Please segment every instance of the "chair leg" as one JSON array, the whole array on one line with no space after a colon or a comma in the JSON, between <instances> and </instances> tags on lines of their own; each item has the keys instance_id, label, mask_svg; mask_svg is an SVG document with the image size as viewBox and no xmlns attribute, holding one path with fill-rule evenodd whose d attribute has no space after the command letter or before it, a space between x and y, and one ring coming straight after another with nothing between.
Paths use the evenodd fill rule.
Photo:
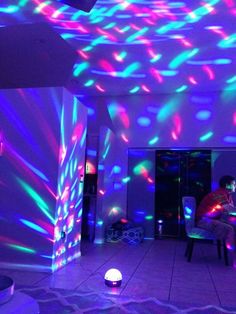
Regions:
<instances>
[{"instance_id":1,"label":"chair leg","mask_svg":"<svg viewBox=\"0 0 236 314\"><path fill-rule=\"evenodd\" d=\"M224 257L225 265L228 266L229 265L228 256L228 252L225 241L223 239L223 247Z\"/></svg>"},{"instance_id":2,"label":"chair leg","mask_svg":"<svg viewBox=\"0 0 236 314\"><path fill-rule=\"evenodd\" d=\"M218 257L220 260L222 256L221 253L221 240L217 240L217 247Z\"/></svg>"},{"instance_id":3,"label":"chair leg","mask_svg":"<svg viewBox=\"0 0 236 314\"><path fill-rule=\"evenodd\" d=\"M185 250L185 254L184 254L186 258L188 256L190 244L190 240L188 237L187 242L186 249Z\"/></svg>"},{"instance_id":4,"label":"chair leg","mask_svg":"<svg viewBox=\"0 0 236 314\"><path fill-rule=\"evenodd\" d=\"M190 262L191 262L192 255L193 251L194 243L194 238L191 238L189 244L188 254L187 261Z\"/></svg>"}]
</instances>

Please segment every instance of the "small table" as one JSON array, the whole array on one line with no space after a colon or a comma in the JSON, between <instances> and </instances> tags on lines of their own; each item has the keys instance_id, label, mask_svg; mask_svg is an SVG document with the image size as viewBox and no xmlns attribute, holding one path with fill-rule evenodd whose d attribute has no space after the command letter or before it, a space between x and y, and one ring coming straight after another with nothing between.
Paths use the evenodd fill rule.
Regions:
<instances>
[{"instance_id":1,"label":"small table","mask_svg":"<svg viewBox=\"0 0 236 314\"><path fill-rule=\"evenodd\" d=\"M7 303L0 305L0 313L9 314L39 314L40 312L38 304L33 298L26 294L21 292L15 291L12 297Z\"/></svg>"}]
</instances>

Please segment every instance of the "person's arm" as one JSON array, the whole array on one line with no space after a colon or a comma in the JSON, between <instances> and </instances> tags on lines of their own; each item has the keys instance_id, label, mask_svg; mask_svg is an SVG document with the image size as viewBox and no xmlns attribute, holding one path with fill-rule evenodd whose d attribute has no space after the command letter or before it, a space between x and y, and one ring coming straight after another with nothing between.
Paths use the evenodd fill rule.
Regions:
<instances>
[{"instance_id":1,"label":"person's arm","mask_svg":"<svg viewBox=\"0 0 236 314\"><path fill-rule=\"evenodd\" d=\"M224 212L225 213L231 215L235 215L236 217L236 207L230 204L225 204L224 206L223 204Z\"/></svg>"}]
</instances>

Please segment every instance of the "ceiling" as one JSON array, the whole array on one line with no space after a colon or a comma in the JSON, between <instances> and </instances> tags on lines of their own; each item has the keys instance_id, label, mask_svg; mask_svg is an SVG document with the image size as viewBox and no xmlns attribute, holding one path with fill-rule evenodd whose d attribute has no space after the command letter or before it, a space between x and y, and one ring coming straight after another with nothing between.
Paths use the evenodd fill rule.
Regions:
<instances>
[{"instance_id":1,"label":"ceiling","mask_svg":"<svg viewBox=\"0 0 236 314\"><path fill-rule=\"evenodd\" d=\"M98 0L90 13L82 12L56 1L29 0L20 0L8 1L2 0L0 6L0 16L1 26L8 26L23 23L47 22L77 51L78 57L66 87L78 96L109 95L120 95L174 93L197 91L208 91L231 90L236 89L236 0L186 0L182 1L118 0Z\"/></svg>"}]
</instances>

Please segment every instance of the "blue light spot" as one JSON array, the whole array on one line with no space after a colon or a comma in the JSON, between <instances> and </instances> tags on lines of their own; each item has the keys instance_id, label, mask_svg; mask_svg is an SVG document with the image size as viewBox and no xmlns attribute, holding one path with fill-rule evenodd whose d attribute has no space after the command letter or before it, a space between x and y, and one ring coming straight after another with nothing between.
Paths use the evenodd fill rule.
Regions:
<instances>
[{"instance_id":1,"label":"blue light spot","mask_svg":"<svg viewBox=\"0 0 236 314\"><path fill-rule=\"evenodd\" d=\"M100 164L98 166L98 170L104 170L104 165Z\"/></svg>"},{"instance_id":2,"label":"blue light spot","mask_svg":"<svg viewBox=\"0 0 236 314\"><path fill-rule=\"evenodd\" d=\"M38 225L34 223L24 219L19 219L23 224L32 229L39 232L44 234L48 234L48 232Z\"/></svg>"},{"instance_id":3,"label":"blue light spot","mask_svg":"<svg viewBox=\"0 0 236 314\"><path fill-rule=\"evenodd\" d=\"M188 207L186 205L185 209L186 213L190 215L192 214L192 210Z\"/></svg>"},{"instance_id":4,"label":"blue light spot","mask_svg":"<svg viewBox=\"0 0 236 314\"><path fill-rule=\"evenodd\" d=\"M87 153L88 156L92 156L96 157L97 155L97 151L88 149L87 152Z\"/></svg>"},{"instance_id":5,"label":"blue light spot","mask_svg":"<svg viewBox=\"0 0 236 314\"><path fill-rule=\"evenodd\" d=\"M200 97L194 96L190 98L192 102L199 104L207 104L212 102L212 98L208 97Z\"/></svg>"},{"instance_id":6,"label":"blue light spot","mask_svg":"<svg viewBox=\"0 0 236 314\"><path fill-rule=\"evenodd\" d=\"M149 118L145 117L140 117L139 119L138 117L137 123L141 126L145 127L149 126L151 122Z\"/></svg>"},{"instance_id":7,"label":"blue light spot","mask_svg":"<svg viewBox=\"0 0 236 314\"><path fill-rule=\"evenodd\" d=\"M236 143L236 136L228 136L224 137L224 142L232 143Z\"/></svg>"},{"instance_id":8,"label":"blue light spot","mask_svg":"<svg viewBox=\"0 0 236 314\"><path fill-rule=\"evenodd\" d=\"M196 115L196 118L199 120L206 120L210 118L211 114L211 112L207 110L203 110L199 111Z\"/></svg>"},{"instance_id":9,"label":"blue light spot","mask_svg":"<svg viewBox=\"0 0 236 314\"><path fill-rule=\"evenodd\" d=\"M90 116L95 114L95 110L91 108L88 107L88 115Z\"/></svg>"},{"instance_id":10,"label":"blue light spot","mask_svg":"<svg viewBox=\"0 0 236 314\"><path fill-rule=\"evenodd\" d=\"M115 182L113 186L114 190L118 190L122 188L122 184L119 182Z\"/></svg>"},{"instance_id":11,"label":"blue light spot","mask_svg":"<svg viewBox=\"0 0 236 314\"><path fill-rule=\"evenodd\" d=\"M121 167L120 167L116 165L116 166L113 167L113 173L116 173L117 174L121 172Z\"/></svg>"}]
</instances>

